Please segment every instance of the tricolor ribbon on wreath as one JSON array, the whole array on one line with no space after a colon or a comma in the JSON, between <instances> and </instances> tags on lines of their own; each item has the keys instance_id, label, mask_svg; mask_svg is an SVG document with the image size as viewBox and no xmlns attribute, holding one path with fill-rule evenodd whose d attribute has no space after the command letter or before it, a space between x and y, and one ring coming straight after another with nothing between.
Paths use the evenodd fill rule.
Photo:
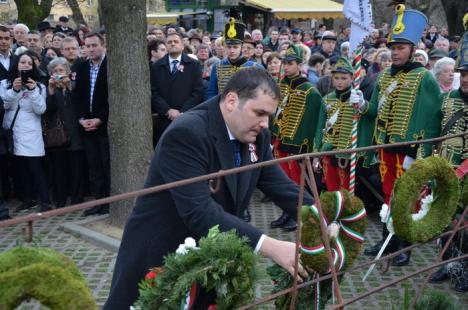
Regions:
<instances>
[{"instance_id":1,"label":"tricolor ribbon on wreath","mask_svg":"<svg viewBox=\"0 0 468 310\"><path fill-rule=\"evenodd\" d=\"M335 267L338 267L338 270L341 270L345 264L347 255L346 250L339 235L339 229L341 228L346 236L360 243L364 242L364 236L358 232L350 228L345 224L356 222L367 216L364 207L356 213L342 218L342 216L344 209L344 204L345 200L343 194L339 191L335 192L336 197L335 212L334 217L331 222L325 216L321 219L320 218L317 207L314 205L309 206L309 209L316 218L323 221L328 230L330 236L335 239L335 247L331 248ZM300 251L305 254L312 255L317 255L325 252L325 247L322 241L319 245L312 247L308 247L301 244L300 247ZM331 268L327 271L330 272Z\"/></svg>"}]
</instances>

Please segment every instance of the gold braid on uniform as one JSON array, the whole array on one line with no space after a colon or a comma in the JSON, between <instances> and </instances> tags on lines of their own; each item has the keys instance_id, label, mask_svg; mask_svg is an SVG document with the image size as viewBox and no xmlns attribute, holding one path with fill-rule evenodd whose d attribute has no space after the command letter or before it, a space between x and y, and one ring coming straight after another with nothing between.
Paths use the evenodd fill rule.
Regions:
<instances>
[{"instance_id":1,"label":"gold braid on uniform","mask_svg":"<svg viewBox=\"0 0 468 310\"><path fill-rule=\"evenodd\" d=\"M290 91L287 105L284 107L280 130L281 137L285 137L291 139L293 139L299 126L301 122L302 117L306 108L306 104L304 104L308 95L314 88L312 87L307 90L307 91L296 89Z\"/></svg>"},{"instance_id":2,"label":"gold braid on uniform","mask_svg":"<svg viewBox=\"0 0 468 310\"><path fill-rule=\"evenodd\" d=\"M397 87L388 95L380 108L377 119L376 133L376 139L378 144L384 144L386 143L378 133L386 131L390 143L397 142L390 136L398 136L405 138L413 111L413 107L417 94L420 83L426 71L411 72L399 72L393 78L390 74L390 70L386 69L379 81L380 92L379 96L379 100L393 81L397 80ZM423 132L421 132L419 137L414 138L419 138L423 136Z\"/></svg>"},{"instance_id":3,"label":"gold braid on uniform","mask_svg":"<svg viewBox=\"0 0 468 310\"><path fill-rule=\"evenodd\" d=\"M445 140L441 143L440 155L445 158L450 162L452 162L453 156L457 154L461 155L461 159L462 161L468 158L468 137L458 137ZM442 105L442 110L444 116L442 122L442 128L444 128L449 121L460 109L464 109L464 113L467 114L468 112L468 108L464 103L463 99L457 98L451 98L448 93L444 98ZM458 134L464 132L467 127L468 119L462 117L456 121L447 132L447 136L448 135Z\"/></svg>"},{"instance_id":4,"label":"gold braid on uniform","mask_svg":"<svg viewBox=\"0 0 468 310\"><path fill-rule=\"evenodd\" d=\"M230 64L226 65L219 64L217 68L217 73L218 93L222 94L227 83L232 76L233 75L243 67L234 66Z\"/></svg>"}]
</instances>

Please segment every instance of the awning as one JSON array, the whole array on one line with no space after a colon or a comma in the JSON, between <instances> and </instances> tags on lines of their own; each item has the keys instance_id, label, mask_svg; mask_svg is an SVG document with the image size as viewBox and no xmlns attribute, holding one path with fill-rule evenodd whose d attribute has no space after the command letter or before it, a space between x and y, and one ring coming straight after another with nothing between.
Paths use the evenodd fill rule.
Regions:
<instances>
[{"instance_id":1,"label":"awning","mask_svg":"<svg viewBox=\"0 0 468 310\"><path fill-rule=\"evenodd\" d=\"M148 24L159 25L164 25L173 23L173 24L177 23L177 19L182 16L187 15L191 15L206 14L206 10L202 10L204 11L182 12L159 12L151 13L146 15Z\"/></svg>"},{"instance_id":2,"label":"awning","mask_svg":"<svg viewBox=\"0 0 468 310\"><path fill-rule=\"evenodd\" d=\"M258 9L273 13L275 18L280 19L292 19L331 18L343 18L343 5L330 0L289 0L285 1L269 0L246 0L241 1L244 5L254 7Z\"/></svg>"}]
</instances>

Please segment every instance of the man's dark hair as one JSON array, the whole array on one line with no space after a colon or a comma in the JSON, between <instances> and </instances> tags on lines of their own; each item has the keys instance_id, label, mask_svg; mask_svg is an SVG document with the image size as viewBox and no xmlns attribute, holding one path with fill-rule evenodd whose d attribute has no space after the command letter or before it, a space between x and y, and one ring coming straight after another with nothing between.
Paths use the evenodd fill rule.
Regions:
<instances>
[{"instance_id":1,"label":"man's dark hair","mask_svg":"<svg viewBox=\"0 0 468 310\"><path fill-rule=\"evenodd\" d=\"M308 64L310 67L314 67L317 63L323 63L325 61L325 57L320 54L316 53L317 54L312 54L309 59Z\"/></svg>"},{"instance_id":2,"label":"man's dark hair","mask_svg":"<svg viewBox=\"0 0 468 310\"><path fill-rule=\"evenodd\" d=\"M237 94L241 104L247 101L247 100L257 98L257 90L262 90L264 94L268 94L272 99L278 99L280 95L279 89L276 83L265 69L254 67L251 67L242 69L235 73L228 82L221 96L222 101L230 91Z\"/></svg>"},{"instance_id":3,"label":"man's dark hair","mask_svg":"<svg viewBox=\"0 0 468 310\"><path fill-rule=\"evenodd\" d=\"M39 35L41 35L39 31L33 30L32 30L28 32L28 34L37 35L41 36Z\"/></svg>"},{"instance_id":4,"label":"man's dark hair","mask_svg":"<svg viewBox=\"0 0 468 310\"><path fill-rule=\"evenodd\" d=\"M105 40L102 34L98 32L90 32L86 34L85 33L84 39L92 37L97 37L99 40L102 46L103 45L105 44Z\"/></svg>"},{"instance_id":5,"label":"man's dark hair","mask_svg":"<svg viewBox=\"0 0 468 310\"><path fill-rule=\"evenodd\" d=\"M177 31L175 32L166 34L166 39L170 36L176 35L181 39L179 40L183 41L183 37L182 33L181 33Z\"/></svg>"},{"instance_id":6,"label":"man's dark hair","mask_svg":"<svg viewBox=\"0 0 468 310\"><path fill-rule=\"evenodd\" d=\"M147 50L148 58L150 61L151 57L151 52L153 51L157 51L160 45L165 45L165 42L161 40L157 39L158 40L153 40L149 41L147 45Z\"/></svg>"},{"instance_id":7,"label":"man's dark hair","mask_svg":"<svg viewBox=\"0 0 468 310\"><path fill-rule=\"evenodd\" d=\"M1 25L0 26L0 32L6 32L10 33L10 29L9 31L8 27Z\"/></svg>"}]
</instances>

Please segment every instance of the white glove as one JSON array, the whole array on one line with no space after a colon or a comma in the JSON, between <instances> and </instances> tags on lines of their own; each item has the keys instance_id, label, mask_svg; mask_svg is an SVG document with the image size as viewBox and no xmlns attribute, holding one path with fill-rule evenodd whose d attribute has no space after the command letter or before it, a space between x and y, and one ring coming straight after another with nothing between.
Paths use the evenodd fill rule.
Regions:
<instances>
[{"instance_id":1,"label":"white glove","mask_svg":"<svg viewBox=\"0 0 468 310\"><path fill-rule=\"evenodd\" d=\"M408 170L413 162L415 161L415 159L409 156L405 156L404 159L402 166L404 170Z\"/></svg>"},{"instance_id":2,"label":"white glove","mask_svg":"<svg viewBox=\"0 0 468 310\"><path fill-rule=\"evenodd\" d=\"M362 91L353 89L352 88L349 100L351 105L354 107L356 107L361 111L362 111L365 104L364 96L363 95Z\"/></svg>"}]
</instances>

